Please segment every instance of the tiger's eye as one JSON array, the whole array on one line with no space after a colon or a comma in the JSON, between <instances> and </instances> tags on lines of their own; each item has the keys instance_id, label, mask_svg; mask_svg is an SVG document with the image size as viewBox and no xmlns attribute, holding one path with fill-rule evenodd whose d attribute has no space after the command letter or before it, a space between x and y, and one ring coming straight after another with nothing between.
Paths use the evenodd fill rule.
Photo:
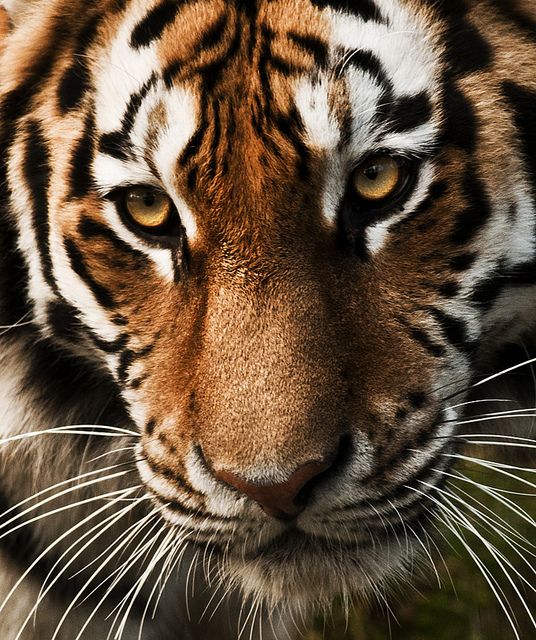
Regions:
<instances>
[{"instance_id":1,"label":"tiger's eye","mask_svg":"<svg viewBox=\"0 0 536 640\"><path fill-rule=\"evenodd\" d=\"M371 203L378 203L387 199L397 194L403 184L405 178L405 174L400 163L395 158L388 156L377 156L370 159L362 165L354 172L353 179L353 186L356 194L362 199Z\"/></svg>"},{"instance_id":2,"label":"tiger's eye","mask_svg":"<svg viewBox=\"0 0 536 640\"><path fill-rule=\"evenodd\" d=\"M125 197L125 205L130 216L135 223L149 231L157 229L166 225L169 221L173 211L173 207L171 199L165 194L157 190L146 187L136 187L128 190Z\"/></svg>"}]
</instances>

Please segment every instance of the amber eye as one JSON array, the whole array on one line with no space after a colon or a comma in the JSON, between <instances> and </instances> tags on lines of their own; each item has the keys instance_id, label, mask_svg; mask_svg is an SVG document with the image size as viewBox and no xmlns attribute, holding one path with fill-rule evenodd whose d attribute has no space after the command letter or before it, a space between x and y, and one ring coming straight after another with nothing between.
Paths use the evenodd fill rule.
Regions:
<instances>
[{"instance_id":1,"label":"amber eye","mask_svg":"<svg viewBox=\"0 0 536 640\"><path fill-rule=\"evenodd\" d=\"M407 165L402 159L387 155L378 155L368 159L353 172L351 185L354 194L365 205L373 207L381 207L400 195L408 183L409 174Z\"/></svg>"},{"instance_id":2,"label":"amber eye","mask_svg":"<svg viewBox=\"0 0 536 640\"><path fill-rule=\"evenodd\" d=\"M127 189L124 193L124 204L130 218L133 222L147 232L152 233L157 233L166 228L169 224L174 212L174 207L170 198L164 193L153 188L140 186Z\"/></svg>"}]
</instances>

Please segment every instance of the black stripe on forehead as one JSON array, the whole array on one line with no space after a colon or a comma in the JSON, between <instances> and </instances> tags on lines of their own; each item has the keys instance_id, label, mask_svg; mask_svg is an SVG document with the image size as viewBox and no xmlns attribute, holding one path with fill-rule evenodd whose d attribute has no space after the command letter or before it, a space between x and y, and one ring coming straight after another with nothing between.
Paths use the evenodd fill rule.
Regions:
<instances>
[{"instance_id":1,"label":"black stripe on forehead","mask_svg":"<svg viewBox=\"0 0 536 640\"><path fill-rule=\"evenodd\" d=\"M395 101L390 115L391 125L391 130L398 133L401 133L412 130L429 122L432 116L432 106L429 98L425 91L413 96L404 96Z\"/></svg>"},{"instance_id":2,"label":"black stripe on forehead","mask_svg":"<svg viewBox=\"0 0 536 640\"><path fill-rule=\"evenodd\" d=\"M95 15L83 28L77 37L77 45L73 53L74 60L64 73L59 85L58 94L60 110L64 114L78 107L84 95L90 88L90 74L87 53L95 39L102 16Z\"/></svg>"},{"instance_id":3,"label":"black stripe on forehead","mask_svg":"<svg viewBox=\"0 0 536 640\"><path fill-rule=\"evenodd\" d=\"M351 13L359 17L365 21L374 21L386 24L388 23L387 19L382 15L379 9L373 0L311 0L313 5L322 9L329 8L347 13Z\"/></svg>"},{"instance_id":4,"label":"black stripe on forehead","mask_svg":"<svg viewBox=\"0 0 536 640\"><path fill-rule=\"evenodd\" d=\"M393 92L393 86L379 57L371 51L358 49L353 51L344 53L342 55L338 73L342 73L343 70L349 67L357 69L368 74L377 82L390 94Z\"/></svg>"},{"instance_id":5,"label":"black stripe on forehead","mask_svg":"<svg viewBox=\"0 0 536 640\"><path fill-rule=\"evenodd\" d=\"M154 41L160 38L165 28L174 22L180 8L183 3L178 0L165 0L153 8L137 25L132 32L131 41L131 46L136 49L148 46Z\"/></svg>"},{"instance_id":6,"label":"black stripe on forehead","mask_svg":"<svg viewBox=\"0 0 536 640\"><path fill-rule=\"evenodd\" d=\"M126 160L133 155L134 150L130 137L137 116L150 90L156 85L158 78L157 74L153 73L149 79L141 88L138 92L131 94L130 98L121 121L121 128L117 130L103 134L99 141L99 151L106 154L121 160Z\"/></svg>"}]
</instances>

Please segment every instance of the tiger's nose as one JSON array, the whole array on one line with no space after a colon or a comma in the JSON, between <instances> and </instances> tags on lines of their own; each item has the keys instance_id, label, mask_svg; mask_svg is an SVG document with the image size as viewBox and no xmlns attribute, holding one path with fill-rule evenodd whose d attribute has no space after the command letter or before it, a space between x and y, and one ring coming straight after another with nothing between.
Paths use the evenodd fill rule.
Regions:
<instances>
[{"instance_id":1,"label":"tiger's nose","mask_svg":"<svg viewBox=\"0 0 536 640\"><path fill-rule=\"evenodd\" d=\"M331 468L333 461L333 456L329 460L322 462L309 462L300 467L284 482L272 484L259 484L247 481L232 472L223 470L216 472L215 476L259 504L266 514L272 517L284 520L288 520L297 517L306 507L307 489L311 487L313 480Z\"/></svg>"}]
</instances>

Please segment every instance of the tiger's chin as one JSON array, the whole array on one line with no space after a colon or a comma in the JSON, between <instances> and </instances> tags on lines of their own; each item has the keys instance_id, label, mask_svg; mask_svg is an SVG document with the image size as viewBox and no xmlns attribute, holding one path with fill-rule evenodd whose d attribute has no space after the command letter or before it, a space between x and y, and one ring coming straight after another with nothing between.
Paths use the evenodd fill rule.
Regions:
<instances>
[{"instance_id":1,"label":"tiger's chin","mask_svg":"<svg viewBox=\"0 0 536 640\"><path fill-rule=\"evenodd\" d=\"M383 587L407 575L409 562L413 555L411 545L380 543L367 547L310 535L296 530L291 530L282 534L266 545L246 552L242 549L231 550L221 562L221 577L224 585L234 584L247 598L263 602L268 610L304 611L313 608L329 606L336 597L366 597L381 591Z\"/></svg>"}]
</instances>

